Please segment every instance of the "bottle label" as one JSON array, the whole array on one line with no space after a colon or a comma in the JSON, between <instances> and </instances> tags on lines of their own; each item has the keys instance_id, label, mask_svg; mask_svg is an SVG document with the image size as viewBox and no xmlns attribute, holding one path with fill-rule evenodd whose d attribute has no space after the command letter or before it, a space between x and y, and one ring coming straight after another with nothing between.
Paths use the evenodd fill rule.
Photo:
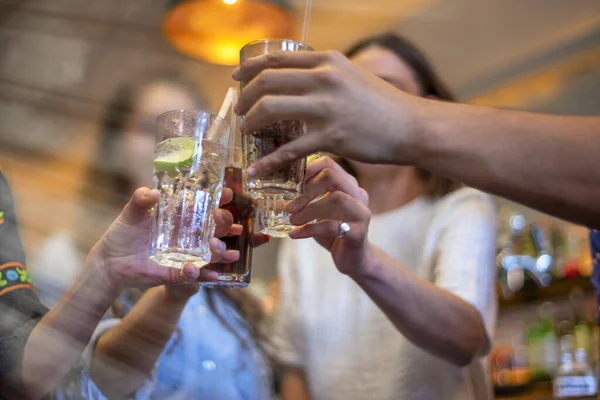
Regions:
<instances>
[{"instance_id":1,"label":"bottle label","mask_svg":"<svg viewBox=\"0 0 600 400\"><path fill-rule=\"evenodd\" d=\"M554 384L554 397L564 398L589 395L595 395L597 392L597 384L595 378L591 376L568 376L564 377L556 377Z\"/></svg>"}]
</instances>

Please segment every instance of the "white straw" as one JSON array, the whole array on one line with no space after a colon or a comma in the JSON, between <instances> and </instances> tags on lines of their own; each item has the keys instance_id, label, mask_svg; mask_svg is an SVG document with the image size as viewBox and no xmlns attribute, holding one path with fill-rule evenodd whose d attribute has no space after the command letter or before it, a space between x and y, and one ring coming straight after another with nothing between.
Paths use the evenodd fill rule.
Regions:
<instances>
[{"instance_id":1,"label":"white straw","mask_svg":"<svg viewBox=\"0 0 600 400\"><path fill-rule=\"evenodd\" d=\"M230 142L231 146L235 146L236 144L234 141L235 136L237 133L237 116L233 109L235 106L238 100L238 93L237 88L234 93L234 98L231 105L230 120L230 132L231 138Z\"/></svg>"},{"instance_id":2,"label":"white straw","mask_svg":"<svg viewBox=\"0 0 600 400\"><path fill-rule=\"evenodd\" d=\"M311 9L311 0L306 0L305 5L305 11L303 25L302 32L301 43L306 43L308 31L308 27L310 19Z\"/></svg>"},{"instance_id":3,"label":"white straw","mask_svg":"<svg viewBox=\"0 0 600 400\"><path fill-rule=\"evenodd\" d=\"M235 87L230 87L228 90L218 115L220 118L225 119L227 114L229 110L233 105L236 100L237 96L237 88Z\"/></svg>"}]
</instances>

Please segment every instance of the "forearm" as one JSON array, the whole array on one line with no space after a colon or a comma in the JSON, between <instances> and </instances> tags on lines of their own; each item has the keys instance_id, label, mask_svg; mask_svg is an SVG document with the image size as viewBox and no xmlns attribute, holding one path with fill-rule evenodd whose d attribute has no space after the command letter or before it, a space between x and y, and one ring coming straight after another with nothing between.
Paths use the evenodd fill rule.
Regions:
<instances>
[{"instance_id":1,"label":"forearm","mask_svg":"<svg viewBox=\"0 0 600 400\"><path fill-rule=\"evenodd\" d=\"M596 165L596 158L600 150L600 119L595 117L573 117L544 115L455 104L429 102L427 107L422 107L419 118L417 164L426 169L463 182L468 185L509 199L574 222L600 227L600 171Z\"/></svg>"},{"instance_id":2,"label":"forearm","mask_svg":"<svg viewBox=\"0 0 600 400\"><path fill-rule=\"evenodd\" d=\"M303 370L299 368L286 368L283 375L282 384L282 400L311 400L305 375Z\"/></svg>"},{"instance_id":3,"label":"forearm","mask_svg":"<svg viewBox=\"0 0 600 400\"><path fill-rule=\"evenodd\" d=\"M86 261L83 271L71 288L58 304L42 318L29 337L24 350L21 370L23 391L28 398L40 398L52 390L60 381L77 363L95 328L105 312L118 294L118 290L111 283L99 266L99 261L89 257Z\"/></svg>"},{"instance_id":4,"label":"forearm","mask_svg":"<svg viewBox=\"0 0 600 400\"><path fill-rule=\"evenodd\" d=\"M97 341L94 352L91 369L92 377L100 389L110 398L123 398L129 395L141 386L153 367L168 341L176 328L180 315L187 301L187 297L180 298L169 295L165 286L161 286L147 291L130 312L125 316L120 324L104 334Z\"/></svg>"},{"instance_id":5,"label":"forearm","mask_svg":"<svg viewBox=\"0 0 600 400\"><path fill-rule=\"evenodd\" d=\"M360 276L352 277L380 308L401 333L415 345L447 361L460 366L468 364L478 352L485 340L485 333L480 315L473 306L456 296L417 276L379 249L371 245L368 265Z\"/></svg>"}]
</instances>

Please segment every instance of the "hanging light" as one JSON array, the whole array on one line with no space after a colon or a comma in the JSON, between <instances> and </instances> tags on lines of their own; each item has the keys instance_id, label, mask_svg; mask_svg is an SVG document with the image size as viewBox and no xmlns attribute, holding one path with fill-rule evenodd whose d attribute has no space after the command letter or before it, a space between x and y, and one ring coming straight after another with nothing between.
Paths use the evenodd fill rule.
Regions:
<instances>
[{"instance_id":1,"label":"hanging light","mask_svg":"<svg viewBox=\"0 0 600 400\"><path fill-rule=\"evenodd\" d=\"M195 58L222 65L236 65L239 61L239 50L246 44L257 39L268 38L290 38L292 33L292 21L287 8L283 0L270 0L265 1L251 0L172 0L163 20L162 29L164 35L172 46L182 53Z\"/></svg>"}]
</instances>

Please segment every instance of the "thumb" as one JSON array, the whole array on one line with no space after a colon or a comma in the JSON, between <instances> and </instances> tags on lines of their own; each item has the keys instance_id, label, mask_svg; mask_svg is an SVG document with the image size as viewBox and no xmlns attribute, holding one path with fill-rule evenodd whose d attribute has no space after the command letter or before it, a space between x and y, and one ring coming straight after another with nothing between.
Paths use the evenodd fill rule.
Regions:
<instances>
[{"instance_id":1,"label":"thumb","mask_svg":"<svg viewBox=\"0 0 600 400\"><path fill-rule=\"evenodd\" d=\"M136 190L129 201L125 206L120 215L120 219L125 223L130 225L134 225L147 219L152 209L156 204L161 194L155 189L153 190L143 187Z\"/></svg>"},{"instance_id":2,"label":"thumb","mask_svg":"<svg viewBox=\"0 0 600 400\"><path fill-rule=\"evenodd\" d=\"M279 170L289 164L301 158L325 149L322 149L323 143L321 135L314 134L306 134L280 147L276 150L268 155L258 160L247 169L247 176L250 178L266 175Z\"/></svg>"}]
</instances>

